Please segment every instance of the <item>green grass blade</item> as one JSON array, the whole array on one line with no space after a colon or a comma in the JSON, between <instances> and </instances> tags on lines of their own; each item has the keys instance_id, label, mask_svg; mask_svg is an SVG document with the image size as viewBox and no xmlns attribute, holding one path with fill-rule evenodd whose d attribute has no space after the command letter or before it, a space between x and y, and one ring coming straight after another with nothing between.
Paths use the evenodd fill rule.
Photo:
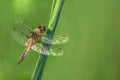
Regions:
<instances>
[{"instance_id":1,"label":"green grass blade","mask_svg":"<svg viewBox=\"0 0 120 80\"><path fill-rule=\"evenodd\" d=\"M55 30L57 26L61 11L62 11L62 7L63 7L64 0L55 0L57 1L53 0L51 11L50 18L48 26L47 34L55 35L54 34ZM45 55L41 55L39 58L38 62L36 66L36 68L33 74L32 79L33 80L42 80L42 76L43 70L45 66L45 64L47 60L47 57L49 57ZM52 45L47 45L47 49L50 49L50 46ZM43 43L43 48L45 46Z\"/></svg>"}]
</instances>

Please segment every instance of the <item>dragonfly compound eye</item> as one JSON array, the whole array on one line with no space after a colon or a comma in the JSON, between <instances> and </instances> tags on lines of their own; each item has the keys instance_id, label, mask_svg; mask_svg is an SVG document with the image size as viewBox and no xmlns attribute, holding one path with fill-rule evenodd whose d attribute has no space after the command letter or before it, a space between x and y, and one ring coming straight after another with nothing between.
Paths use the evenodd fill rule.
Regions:
<instances>
[{"instance_id":1,"label":"dragonfly compound eye","mask_svg":"<svg viewBox=\"0 0 120 80\"><path fill-rule=\"evenodd\" d=\"M44 25L40 25L38 28L43 30L44 32L45 30L45 26Z\"/></svg>"}]
</instances>

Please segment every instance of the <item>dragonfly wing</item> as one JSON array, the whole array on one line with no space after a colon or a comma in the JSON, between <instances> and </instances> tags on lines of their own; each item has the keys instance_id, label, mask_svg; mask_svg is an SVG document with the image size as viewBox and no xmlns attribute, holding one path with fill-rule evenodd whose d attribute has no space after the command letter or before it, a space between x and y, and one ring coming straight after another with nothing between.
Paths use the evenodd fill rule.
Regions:
<instances>
[{"instance_id":1,"label":"dragonfly wing","mask_svg":"<svg viewBox=\"0 0 120 80\"><path fill-rule=\"evenodd\" d=\"M30 35L28 34L32 33L32 29L27 25L26 25L20 17L16 17L16 23L15 27L25 35Z\"/></svg>"},{"instance_id":2,"label":"dragonfly wing","mask_svg":"<svg viewBox=\"0 0 120 80\"><path fill-rule=\"evenodd\" d=\"M27 36L29 36L32 31L29 26L28 26L25 24L24 23L20 17L16 17L16 23L14 28L13 26L13 30L12 28L11 32L13 36L20 44L25 45L25 44L27 40Z\"/></svg>"},{"instance_id":3,"label":"dragonfly wing","mask_svg":"<svg viewBox=\"0 0 120 80\"><path fill-rule=\"evenodd\" d=\"M58 56L64 55L63 54L63 50L59 48L52 48L48 49L47 46L44 46L44 47L39 43L37 43L31 47L31 49L41 54L45 55Z\"/></svg>"},{"instance_id":4,"label":"dragonfly wing","mask_svg":"<svg viewBox=\"0 0 120 80\"><path fill-rule=\"evenodd\" d=\"M53 35L55 36L47 34L41 34L43 35L39 38L40 40L40 41L44 42L46 44L55 44L53 45L58 44L62 44L68 42L68 40L69 40L67 36L63 35Z\"/></svg>"},{"instance_id":5,"label":"dragonfly wing","mask_svg":"<svg viewBox=\"0 0 120 80\"><path fill-rule=\"evenodd\" d=\"M25 45L27 41L27 39L25 35L21 32L19 31L14 27L11 31L12 34L16 41L18 41L20 44Z\"/></svg>"},{"instance_id":6,"label":"dragonfly wing","mask_svg":"<svg viewBox=\"0 0 120 80\"><path fill-rule=\"evenodd\" d=\"M49 52L50 52L50 55L55 56L62 56L63 54L63 50L60 48L51 48Z\"/></svg>"},{"instance_id":7,"label":"dragonfly wing","mask_svg":"<svg viewBox=\"0 0 120 80\"><path fill-rule=\"evenodd\" d=\"M38 45L38 43L34 44L31 48L33 50L39 53L43 52L41 51L42 45Z\"/></svg>"}]
</instances>

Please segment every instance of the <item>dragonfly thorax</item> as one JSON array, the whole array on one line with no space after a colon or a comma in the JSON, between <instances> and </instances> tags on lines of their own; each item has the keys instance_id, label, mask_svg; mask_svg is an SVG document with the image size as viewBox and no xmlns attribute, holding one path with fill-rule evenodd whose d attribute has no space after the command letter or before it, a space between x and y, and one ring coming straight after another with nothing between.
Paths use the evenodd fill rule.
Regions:
<instances>
[{"instance_id":1,"label":"dragonfly thorax","mask_svg":"<svg viewBox=\"0 0 120 80\"><path fill-rule=\"evenodd\" d=\"M33 31L31 35L32 40L36 42L37 44L39 42L38 37L39 39L40 33L37 33Z\"/></svg>"}]
</instances>

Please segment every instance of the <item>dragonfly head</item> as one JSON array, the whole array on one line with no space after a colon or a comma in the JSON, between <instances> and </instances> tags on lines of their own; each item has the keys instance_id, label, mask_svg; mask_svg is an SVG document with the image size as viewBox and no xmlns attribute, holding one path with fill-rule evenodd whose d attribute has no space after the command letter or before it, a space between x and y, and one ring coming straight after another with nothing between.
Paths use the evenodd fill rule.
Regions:
<instances>
[{"instance_id":1,"label":"dragonfly head","mask_svg":"<svg viewBox=\"0 0 120 80\"><path fill-rule=\"evenodd\" d=\"M38 27L42 33L43 32L45 31L45 26L43 25L41 25Z\"/></svg>"}]
</instances>

